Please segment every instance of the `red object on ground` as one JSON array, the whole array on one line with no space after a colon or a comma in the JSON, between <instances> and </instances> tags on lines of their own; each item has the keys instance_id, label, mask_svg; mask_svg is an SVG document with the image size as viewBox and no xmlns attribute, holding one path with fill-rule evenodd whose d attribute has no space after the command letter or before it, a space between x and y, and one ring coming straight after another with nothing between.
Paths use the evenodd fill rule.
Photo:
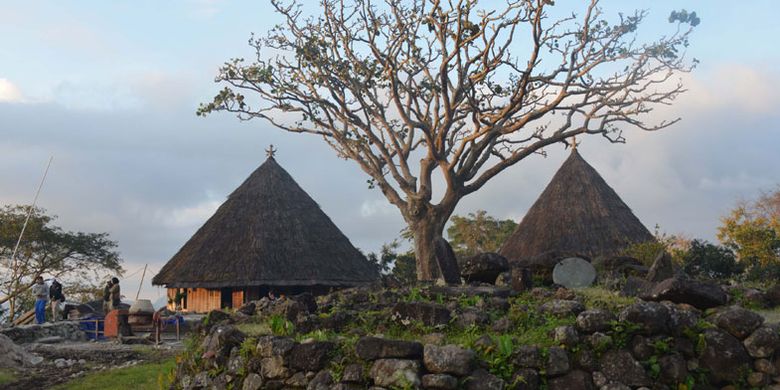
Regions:
<instances>
[{"instance_id":1,"label":"red object on ground","mask_svg":"<svg viewBox=\"0 0 780 390\"><path fill-rule=\"evenodd\" d=\"M120 333L120 325L122 321L127 322L128 312L127 310L112 310L105 316L104 331L104 337L117 337ZM125 317L121 320L120 316Z\"/></svg>"}]
</instances>

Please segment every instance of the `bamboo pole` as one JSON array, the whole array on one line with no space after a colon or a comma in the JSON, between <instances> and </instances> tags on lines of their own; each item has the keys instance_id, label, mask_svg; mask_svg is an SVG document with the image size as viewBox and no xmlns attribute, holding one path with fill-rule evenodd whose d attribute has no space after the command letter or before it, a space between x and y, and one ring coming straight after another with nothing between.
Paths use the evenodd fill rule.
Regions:
<instances>
[{"instance_id":1,"label":"bamboo pole","mask_svg":"<svg viewBox=\"0 0 780 390\"><path fill-rule=\"evenodd\" d=\"M145 264L144 269L142 275L141 281L139 285L138 291L135 298L136 302L138 300L142 286L144 280L145 274L148 264Z\"/></svg>"}]
</instances>

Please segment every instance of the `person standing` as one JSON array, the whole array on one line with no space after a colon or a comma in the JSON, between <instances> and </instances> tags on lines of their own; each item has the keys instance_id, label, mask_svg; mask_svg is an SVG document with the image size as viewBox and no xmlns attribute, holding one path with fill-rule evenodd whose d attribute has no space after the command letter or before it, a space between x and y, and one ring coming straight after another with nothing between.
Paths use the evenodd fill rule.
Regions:
<instances>
[{"instance_id":1,"label":"person standing","mask_svg":"<svg viewBox=\"0 0 780 390\"><path fill-rule=\"evenodd\" d=\"M103 312L106 316L111 309L111 293L112 281L110 280L108 281L107 281L106 285L103 290Z\"/></svg>"},{"instance_id":2,"label":"person standing","mask_svg":"<svg viewBox=\"0 0 780 390\"><path fill-rule=\"evenodd\" d=\"M41 276L35 278L35 283L32 287L32 292L36 299L35 304L35 318L37 324L41 324L45 322L45 315L48 297L49 295L48 287Z\"/></svg>"},{"instance_id":3,"label":"person standing","mask_svg":"<svg viewBox=\"0 0 780 390\"><path fill-rule=\"evenodd\" d=\"M112 285L110 290L111 308L113 310L118 310L121 302L121 294L119 282L118 278L114 277L112 280Z\"/></svg>"},{"instance_id":4,"label":"person standing","mask_svg":"<svg viewBox=\"0 0 780 390\"><path fill-rule=\"evenodd\" d=\"M65 298L62 292L62 285L54 278L49 289L49 297L51 302L52 316L52 322L58 321L59 317L59 304L64 302Z\"/></svg>"}]
</instances>

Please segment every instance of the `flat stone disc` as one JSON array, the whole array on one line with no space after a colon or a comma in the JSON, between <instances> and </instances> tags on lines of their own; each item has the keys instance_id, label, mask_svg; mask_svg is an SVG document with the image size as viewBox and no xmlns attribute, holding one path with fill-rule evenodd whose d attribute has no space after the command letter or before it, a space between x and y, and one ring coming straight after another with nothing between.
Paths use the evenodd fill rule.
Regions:
<instances>
[{"instance_id":1,"label":"flat stone disc","mask_svg":"<svg viewBox=\"0 0 780 390\"><path fill-rule=\"evenodd\" d=\"M596 276L596 271L591 263L581 258L571 257L558 262L554 268L553 273L553 280L555 284L561 285L567 288L581 288L591 286L595 280Z\"/></svg>"}]
</instances>

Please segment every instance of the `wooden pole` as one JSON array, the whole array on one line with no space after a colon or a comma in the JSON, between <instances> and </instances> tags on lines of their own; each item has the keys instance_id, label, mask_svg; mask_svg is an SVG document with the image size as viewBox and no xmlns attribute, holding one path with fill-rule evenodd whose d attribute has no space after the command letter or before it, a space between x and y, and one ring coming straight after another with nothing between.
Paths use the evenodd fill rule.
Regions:
<instances>
[{"instance_id":1,"label":"wooden pole","mask_svg":"<svg viewBox=\"0 0 780 390\"><path fill-rule=\"evenodd\" d=\"M139 285L138 291L135 298L136 302L138 300L142 286L144 280L145 274L148 264L145 264L145 266L142 275L141 281Z\"/></svg>"},{"instance_id":2,"label":"wooden pole","mask_svg":"<svg viewBox=\"0 0 780 390\"><path fill-rule=\"evenodd\" d=\"M20 244L29 221L34 210L42 188L53 160L53 156L50 157L43 176L36 191L32 204L29 209L21 230L20 234L13 250L11 259L13 264L12 281L15 286L14 290L18 289L19 284L17 280L20 275L17 274L18 264L17 258L16 258ZM12 298L11 307L10 320L13 321L15 309L15 297ZM9 293L16 294L16 290Z\"/></svg>"}]
</instances>

